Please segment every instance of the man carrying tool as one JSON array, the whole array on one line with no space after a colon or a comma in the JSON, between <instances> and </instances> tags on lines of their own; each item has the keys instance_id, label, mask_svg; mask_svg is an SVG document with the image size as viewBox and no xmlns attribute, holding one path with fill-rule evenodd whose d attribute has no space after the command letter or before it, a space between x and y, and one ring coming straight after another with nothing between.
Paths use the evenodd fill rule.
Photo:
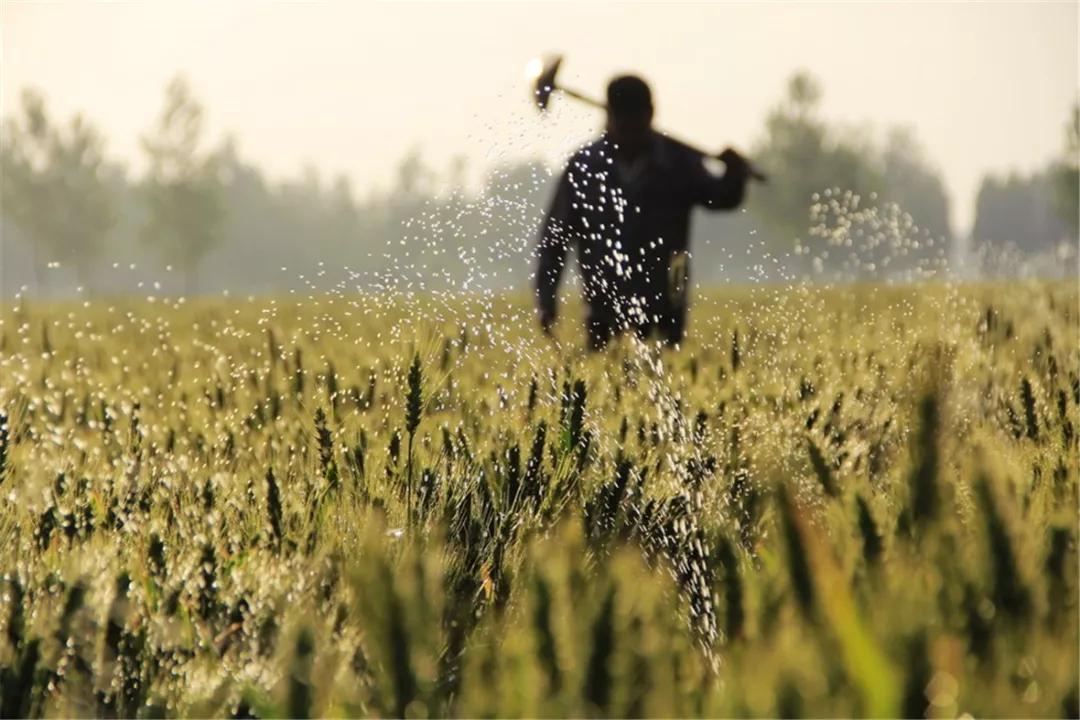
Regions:
<instances>
[{"instance_id":1,"label":"man carrying tool","mask_svg":"<svg viewBox=\"0 0 1080 720\"><path fill-rule=\"evenodd\" d=\"M656 332L667 346L680 343L685 331L689 270L688 234L692 207L699 205L711 210L736 208L742 201L747 180L759 175L744 158L730 148L717 156L726 165L723 176L714 175L703 165L703 153L652 129L653 107L649 86L638 76L622 76L611 81L607 89L607 132L571 157L559 183L539 239L536 287L541 327L549 334L556 318L557 291L571 244L576 248L588 310L586 325L591 350L602 350L614 335L633 330L642 340Z\"/></svg>"}]
</instances>

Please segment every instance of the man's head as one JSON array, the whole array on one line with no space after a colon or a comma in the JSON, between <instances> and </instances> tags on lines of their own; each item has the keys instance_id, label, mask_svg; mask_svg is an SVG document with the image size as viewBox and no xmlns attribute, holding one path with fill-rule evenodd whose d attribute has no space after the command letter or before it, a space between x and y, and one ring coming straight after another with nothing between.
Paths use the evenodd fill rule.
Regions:
<instances>
[{"instance_id":1,"label":"man's head","mask_svg":"<svg viewBox=\"0 0 1080 720\"><path fill-rule=\"evenodd\" d=\"M613 79L609 84L607 90L607 132L612 141L618 145L621 152L634 157L643 152L650 136L653 111L651 92L649 86L639 76L625 75Z\"/></svg>"}]
</instances>

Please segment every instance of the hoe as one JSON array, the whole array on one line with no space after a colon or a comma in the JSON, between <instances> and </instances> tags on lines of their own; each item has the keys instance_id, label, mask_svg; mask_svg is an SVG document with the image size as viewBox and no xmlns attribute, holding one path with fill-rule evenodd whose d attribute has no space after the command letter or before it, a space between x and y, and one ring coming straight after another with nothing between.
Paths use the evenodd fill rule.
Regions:
<instances>
[{"instance_id":1,"label":"hoe","mask_svg":"<svg viewBox=\"0 0 1080 720\"><path fill-rule=\"evenodd\" d=\"M529 74L533 81L534 100L538 109L542 111L546 111L552 95L557 90L566 95L596 108L606 110L606 105L602 102L579 91L556 83L556 77L562 61L562 56L554 56L545 61L539 58L533 60L529 65ZM685 146L703 156L723 160L720 156L702 150L665 132L661 131L668 138ZM750 176L761 182L766 182L766 177L760 170L750 165Z\"/></svg>"}]
</instances>

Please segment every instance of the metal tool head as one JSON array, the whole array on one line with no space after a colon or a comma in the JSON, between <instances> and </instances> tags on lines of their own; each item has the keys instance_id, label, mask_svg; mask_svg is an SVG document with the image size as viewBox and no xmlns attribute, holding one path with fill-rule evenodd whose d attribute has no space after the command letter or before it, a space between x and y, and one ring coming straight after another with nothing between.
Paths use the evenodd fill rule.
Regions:
<instances>
[{"instance_id":1,"label":"metal tool head","mask_svg":"<svg viewBox=\"0 0 1080 720\"><path fill-rule=\"evenodd\" d=\"M546 59L536 58L530 62L527 72L533 80L533 99L540 112L546 110L552 93L557 87L555 79L562 61L562 56L556 55Z\"/></svg>"}]
</instances>

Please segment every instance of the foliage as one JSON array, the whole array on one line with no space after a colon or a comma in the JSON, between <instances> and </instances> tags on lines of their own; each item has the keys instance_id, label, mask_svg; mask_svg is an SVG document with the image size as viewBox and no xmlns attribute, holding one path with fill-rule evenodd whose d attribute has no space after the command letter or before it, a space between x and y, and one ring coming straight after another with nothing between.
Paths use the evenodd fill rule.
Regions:
<instances>
[{"instance_id":1,"label":"foliage","mask_svg":"<svg viewBox=\"0 0 1080 720\"><path fill-rule=\"evenodd\" d=\"M892 129L884 148L878 148L862 132L827 123L819 111L822 90L813 77L799 72L790 79L786 97L767 116L764 135L753 150L753 158L768 170L773 182L751 190L748 208L771 236L774 247L789 249L801 245L809 254L827 258L828 244L808 232L812 224L812 208L824 191L855 193L863 198L863 203L896 204L901 212L914 219L913 235L918 239L950 240L948 197L937 171L928 164L910 129ZM909 269L935 254L915 251L896 265Z\"/></svg>"},{"instance_id":2,"label":"foliage","mask_svg":"<svg viewBox=\"0 0 1080 720\"><path fill-rule=\"evenodd\" d=\"M42 96L28 89L21 95L21 115L5 120L0 145L0 171L3 187L3 213L35 247L35 270L39 279L46 262L72 262L82 283L92 282L91 270L100 257L108 234L116 220L114 201L105 177L106 169L103 157L103 140L97 130L77 114L66 126L52 126Z\"/></svg>"},{"instance_id":3,"label":"foliage","mask_svg":"<svg viewBox=\"0 0 1080 720\"><path fill-rule=\"evenodd\" d=\"M1070 230L1055 208L1055 177L1058 170L1049 168L1028 176L1013 173L1003 178L990 175L982 180L976 202L976 215L972 235L975 241L1001 247L1012 244L1030 253L1056 250L1059 244L1069 236Z\"/></svg>"},{"instance_id":4,"label":"foliage","mask_svg":"<svg viewBox=\"0 0 1080 720\"><path fill-rule=\"evenodd\" d=\"M1080 122L1080 105L1073 108L1066 130L1065 152L1062 159L1051 162L1043 169L1026 176L1014 172L1005 177L987 175L981 183L977 198L975 223L972 232L972 239L986 250L1002 253L1004 264L1017 264L1008 257L1009 252L1019 252L1021 258L1045 258L1048 263L1057 267L1075 265L1080 219ZM986 259L992 261L996 258L992 255Z\"/></svg>"},{"instance_id":5,"label":"foliage","mask_svg":"<svg viewBox=\"0 0 1080 720\"><path fill-rule=\"evenodd\" d=\"M1066 147L1064 161L1053 169L1056 176L1055 191L1055 205L1060 218L1071 228L1073 238L1080 237L1080 102L1074 106L1066 131Z\"/></svg>"},{"instance_id":6,"label":"foliage","mask_svg":"<svg viewBox=\"0 0 1080 720\"><path fill-rule=\"evenodd\" d=\"M166 294L227 291L241 293L307 289L316 283L324 290L338 283L383 290L422 269L424 288L512 289L527 280L537 224L550 198L551 170L533 159L490 167L478 192L467 189L465 159L455 158L446 169L431 168L418 148L403 157L390 187L358 195L344 176L325 177L309 166L296 178L273 182L244 156L237 141L229 137L220 148L207 147L203 110L181 78L170 82L161 116L143 140L151 170L142 185L132 185L115 170L109 182L117 216L106 255L87 255L103 286L142 294L140 281ZM778 273L789 271L785 256L798 236L817 254L829 244L809 235L814 194L834 187L861 193L866 207L874 190L913 219L915 237L949 238L948 205L939 177L908 132L894 131L883 149L819 116L820 88L806 75L795 77L788 97L770 115L755 158L774 177L771 185L751 187L746 213L701 213L695 220L692 243L697 261L694 275L705 281L730 281L735 278L776 281ZM29 248L45 263L65 259L66 241L51 231L45 242L9 243L4 233L5 279L14 287ZM926 260L926 253L912 252L887 268L876 258L871 259L882 272L867 272L866 264L854 270L859 278L906 271ZM34 219L55 201L40 195ZM779 267L761 265L767 251ZM66 279L64 272L53 272L58 282ZM841 266L825 257L826 267Z\"/></svg>"},{"instance_id":7,"label":"foliage","mask_svg":"<svg viewBox=\"0 0 1080 720\"><path fill-rule=\"evenodd\" d=\"M143 240L156 246L167 263L176 267L184 274L187 293L193 291L197 267L205 256L222 238L222 225L225 212L222 183L219 173L219 159L216 154L200 152L203 117L203 109L193 97L187 83L178 76L167 85L165 105L152 134L143 138L143 148L148 156L150 167L144 190L150 216L142 234Z\"/></svg>"},{"instance_id":8,"label":"foliage","mask_svg":"<svg viewBox=\"0 0 1080 720\"><path fill-rule=\"evenodd\" d=\"M1078 707L1077 527L1080 361L1075 285L1017 284L1011 286L795 288L731 292L700 297L692 341L677 353L622 341L605 356L585 356L565 332L554 346L520 320L531 316L523 298L390 300L350 295L287 301L17 305L3 309L0 344L0 411L4 416L0 567L4 568L0 653L4 714L38 716L955 716L1077 716Z\"/></svg>"}]
</instances>

